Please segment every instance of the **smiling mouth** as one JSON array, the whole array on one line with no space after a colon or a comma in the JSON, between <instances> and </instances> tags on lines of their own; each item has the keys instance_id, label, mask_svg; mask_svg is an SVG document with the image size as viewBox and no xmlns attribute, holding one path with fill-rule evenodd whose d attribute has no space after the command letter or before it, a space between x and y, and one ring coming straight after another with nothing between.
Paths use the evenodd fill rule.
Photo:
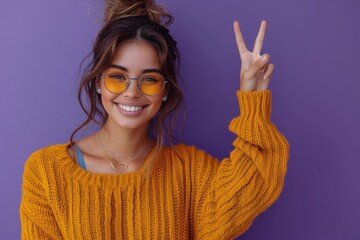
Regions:
<instances>
[{"instance_id":1,"label":"smiling mouth","mask_svg":"<svg viewBox=\"0 0 360 240\"><path fill-rule=\"evenodd\" d=\"M117 104L119 108L125 111L130 112L136 112L141 110L147 107L149 105L139 106L129 106L125 105Z\"/></svg>"}]
</instances>

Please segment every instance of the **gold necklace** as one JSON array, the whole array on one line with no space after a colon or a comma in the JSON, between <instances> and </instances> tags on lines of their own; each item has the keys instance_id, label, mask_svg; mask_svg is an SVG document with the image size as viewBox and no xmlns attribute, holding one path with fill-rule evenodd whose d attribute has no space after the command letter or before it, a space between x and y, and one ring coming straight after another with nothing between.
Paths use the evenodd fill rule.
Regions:
<instances>
[{"instance_id":1,"label":"gold necklace","mask_svg":"<svg viewBox=\"0 0 360 240\"><path fill-rule=\"evenodd\" d=\"M116 161L116 166L113 164L103 147L100 140L99 133L98 131L96 142L102 152L112 168L116 171L119 172L123 172L127 169L130 162L134 160L143 153L148 146L150 141L148 141L144 148L135 155L134 156L133 158L126 162L124 161Z\"/></svg>"}]
</instances>

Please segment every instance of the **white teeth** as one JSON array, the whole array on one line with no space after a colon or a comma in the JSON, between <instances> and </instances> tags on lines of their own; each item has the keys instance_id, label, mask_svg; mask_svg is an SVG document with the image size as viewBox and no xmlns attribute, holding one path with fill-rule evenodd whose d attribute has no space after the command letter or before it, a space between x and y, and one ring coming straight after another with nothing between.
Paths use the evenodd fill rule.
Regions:
<instances>
[{"instance_id":1,"label":"white teeth","mask_svg":"<svg viewBox=\"0 0 360 240\"><path fill-rule=\"evenodd\" d=\"M132 106L122 105L118 104L119 107L123 110L129 112L133 112L138 111L144 108L144 106Z\"/></svg>"}]
</instances>

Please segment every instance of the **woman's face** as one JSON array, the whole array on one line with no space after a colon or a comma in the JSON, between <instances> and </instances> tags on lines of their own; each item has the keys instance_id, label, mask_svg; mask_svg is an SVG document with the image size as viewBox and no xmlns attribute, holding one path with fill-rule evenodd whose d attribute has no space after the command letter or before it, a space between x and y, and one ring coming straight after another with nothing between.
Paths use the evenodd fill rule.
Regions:
<instances>
[{"instance_id":1,"label":"woman's face","mask_svg":"<svg viewBox=\"0 0 360 240\"><path fill-rule=\"evenodd\" d=\"M130 86L122 93L115 94L106 89L104 82L104 79L100 78L101 96L103 106L108 115L108 118L106 123L111 129L116 128L137 130L141 129L147 131L149 121L154 117L159 110L161 105L165 90L163 89L158 95L152 96L145 95L138 89L138 80L131 80ZM116 71L125 71L130 78L138 78L145 73L161 71L158 53L150 44L143 40L135 40L125 42L118 46L116 53L112 61L112 66L103 73L104 75L116 73Z\"/></svg>"}]
</instances>

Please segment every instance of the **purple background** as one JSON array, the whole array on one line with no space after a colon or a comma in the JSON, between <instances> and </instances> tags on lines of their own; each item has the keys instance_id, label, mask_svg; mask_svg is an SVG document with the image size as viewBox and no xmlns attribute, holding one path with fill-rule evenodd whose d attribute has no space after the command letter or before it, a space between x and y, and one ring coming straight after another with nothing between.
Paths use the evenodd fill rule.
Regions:
<instances>
[{"instance_id":1,"label":"purple background","mask_svg":"<svg viewBox=\"0 0 360 240\"><path fill-rule=\"evenodd\" d=\"M197 0L166 0L176 20L170 29L178 42L183 57L182 73L186 83L187 115L186 130L182 140L189 144L193 144L220 158L227 156L234 136L228 130L229 121L239 113L235 93L239 86L239 59L232 31L232 22L235 18L240 21L245 40L251 50L261 19L268 19L268 29L263 51L270 54L275 70L270 87L273 92L273 121L291 143L291 156L283 193L276 203L256 219L250 230L238 239L292 239L360 239L360 153L360 107L360 72L360 0L304 0L300 1L278 0L235 0L219 1ZM21 179L24 163L30 153L43 146L68 141L70 133L84 117L76 100L75 91L79 79L78 74L80 61L89 51L99 27L97 19L102 0L55 1L45 0L20 1L0 0L0 55L1 89L0 148L2 155L0 171L0 239L20 239L20 226L18 210L21 197Z\"/></svg>"}]
</instances>

